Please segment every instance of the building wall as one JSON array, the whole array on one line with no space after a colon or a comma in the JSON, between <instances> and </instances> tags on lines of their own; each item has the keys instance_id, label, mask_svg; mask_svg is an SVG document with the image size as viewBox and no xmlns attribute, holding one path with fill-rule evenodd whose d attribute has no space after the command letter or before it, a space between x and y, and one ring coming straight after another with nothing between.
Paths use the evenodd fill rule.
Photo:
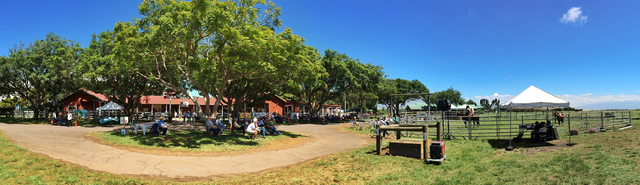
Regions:
<instances>
[{"instance_id":1,"label":"building wall","mask_svg":"<svg viewBox=\"0 0 640 185\"><path fill-rule=\"evenodd\" d=\"M107 103L108 102L102 102L98 99L84 92L80 91L77 92L69 96L64 99L63 100L64 111L68 111L69 106L77 106L76 110L82 110L95 111L95 109Z\"/></svg>"}]
</instances>

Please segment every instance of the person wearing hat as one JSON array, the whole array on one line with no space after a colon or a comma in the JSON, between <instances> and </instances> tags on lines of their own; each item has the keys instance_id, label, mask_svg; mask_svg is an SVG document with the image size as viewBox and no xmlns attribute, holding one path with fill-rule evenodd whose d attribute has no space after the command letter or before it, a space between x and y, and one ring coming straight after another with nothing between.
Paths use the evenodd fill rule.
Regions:
<instances>
[{"instance_id":1,"label":"person wearing hat","mask_svg":"<svg viewBox=\"0 0 640 185\"><path fill-rule=\"evenodd\" d=\"M164 121L164 117L161 117L159 122L157 123L159 124L158 128L159 130L161 135L166 135L166 134L168 130L167 126Z\"/></svg>"}]
</instances>

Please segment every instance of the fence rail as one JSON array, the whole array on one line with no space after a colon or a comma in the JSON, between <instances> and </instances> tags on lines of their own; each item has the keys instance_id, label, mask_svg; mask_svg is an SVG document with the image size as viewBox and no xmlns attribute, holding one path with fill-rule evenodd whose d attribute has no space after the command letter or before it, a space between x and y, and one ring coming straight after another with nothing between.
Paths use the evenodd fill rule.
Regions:
<instances>
[{"instance_id":1,"label":"fence rail","mask_svg":"<svg viewBox=\"0 0 640 185\"><path fill-rule=\"evenodd\" d=\"M541 113L542 112L511 114L510 117L508 112L500 115L484 115L478 116L479 124L475 124L468 122L465 123L463 116L453 116L450 114L443 119L439 116L433 120L433 116L444 114L433 111L432 114L420 114L406 115L400 118L401 123L416 124L424 124L436 122L443 122L443 137L448 138L461 138L466 139L485 138L508 139L516 136L521 132L519 128L520 124L532 124L537 121L550 123L554 125L560 134L569 134L570 130L574 130L585 133L592 130L599 131L601 128L610 129L623 127L631 125L631 119L637 119L634 115L638 114L631 111L596 111L574 112L564 112L564 123L560 122L551 114Z\"/></svg>"}]
</instances>

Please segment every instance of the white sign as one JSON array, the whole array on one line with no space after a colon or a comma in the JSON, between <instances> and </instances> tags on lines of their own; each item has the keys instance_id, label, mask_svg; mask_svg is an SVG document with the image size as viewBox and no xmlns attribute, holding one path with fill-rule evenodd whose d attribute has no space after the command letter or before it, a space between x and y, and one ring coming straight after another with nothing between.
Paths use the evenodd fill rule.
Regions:
<instances>
[{"instance_id":1,"label":"white sign","mask_svg":"<svg viewBox=\"0 0 640 185\"><path fill-rule=\"evenodd\" d=\"M188 107L189 105L190 104L186 101L182 101L184 102L180 102L180 107Z\"/></svg>"},{"instance_id":2,"label":"white sign","mask_svg":"<svg viewBox=\"0 0 640 185\"><path fill-rule=\"evenodd\" d=\"M120 117L120 123L123 124L127 124L128 122L128 117Z\"/></svg>"}]
</instances>

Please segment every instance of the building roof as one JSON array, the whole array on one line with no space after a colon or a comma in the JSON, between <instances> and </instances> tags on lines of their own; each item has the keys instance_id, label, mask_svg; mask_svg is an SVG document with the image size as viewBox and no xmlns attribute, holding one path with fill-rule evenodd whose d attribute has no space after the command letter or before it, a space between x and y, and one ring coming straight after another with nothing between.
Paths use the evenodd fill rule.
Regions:
<instances>
[{"instance_id":1,"label":"building roof","mask_svg":"<svg viewBox=\"0 0 640 185\"><path fill-rule=\"evenodd\" d=\"M306 104L308 103L302 102L287 101L286 100L285 105L308 105ZM325 104L321 105L324 107L341 107L341 105Z\"/></svg>"},{"instance_id":2,"label":"building roof","mask_svg":"<svg viewBox=\"0 0 640 185\"><path fill-rule=\"evenodd\" d=\"M427 103L418 103L411 105L407 105L408 108L412 110L421 110L426 109L424 110L428 109L427 107ZM430 104L432 108L433 107L437 107L436 104Z\"/></svg>"},{"instance_id":3,"label":"building roof","mask_svg":"<svg viewBox=\"0 0 640 185\"><path fill-rule=\"evenodd\" d=\"M65 99L70 96L74 94L75 94L80 91L85 92L85 93L90 95L98 99L98 100L107 102L109 101L107 97L99 93L96 93L92 91L85 89L79 89L79 90L66 96L63 98L61 99Z\"/></svg>"}]
</instances>

